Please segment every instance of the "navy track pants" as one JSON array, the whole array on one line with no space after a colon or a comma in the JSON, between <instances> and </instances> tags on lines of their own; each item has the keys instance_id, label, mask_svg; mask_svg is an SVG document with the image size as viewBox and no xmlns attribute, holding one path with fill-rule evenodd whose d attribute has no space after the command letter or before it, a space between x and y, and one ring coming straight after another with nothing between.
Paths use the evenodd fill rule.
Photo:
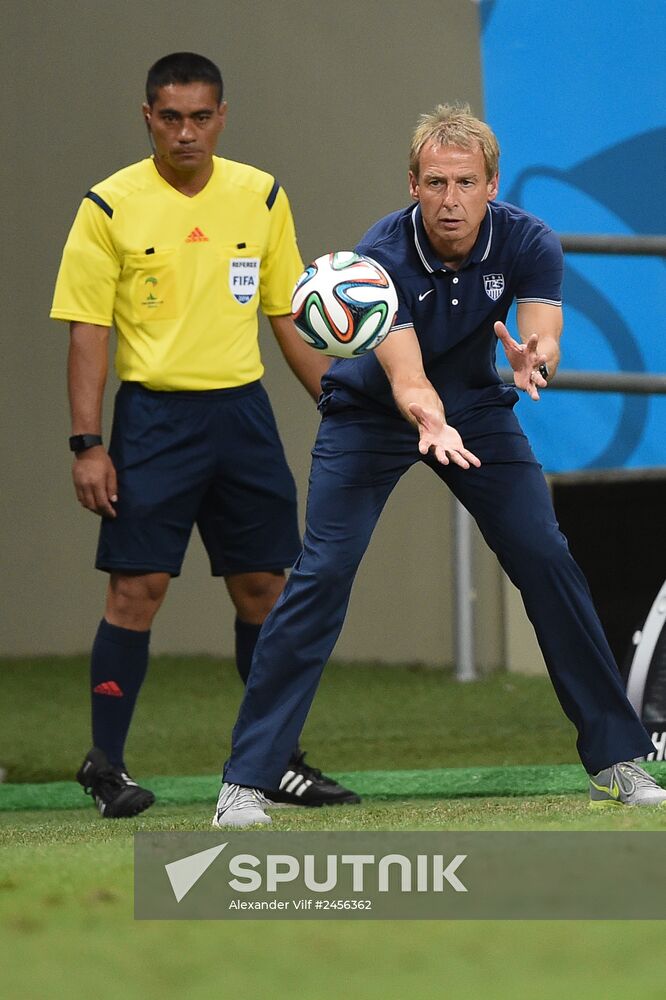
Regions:
<instances>
[{"instance_id":1,"label":"navy track pants","mask_svg":"<svg viewBox=\"0 0 666 1000\"><path fill-rule=\"evenodd\" d=\"M344 408L324 416L313 452L303 548L280 599L263 625L232 740L232 753L225 767L225 781L269 789L277 786L300 735L323 670L341 631L355 574L386 501L401 476L422 457L418 451L418 435L406 421L358 409ZM591 600L589 588L558 527L547 483L514 414L505 408L491 407L454 422L466 446L481 458L483 466L466 470L424 459L474 517L484 537L513 583L520 591L562 708L577 730L577 748L584 767L592 774L616 762L646 755L655 749L626 696L622 681Z\"/></svg>"}]
</instances>

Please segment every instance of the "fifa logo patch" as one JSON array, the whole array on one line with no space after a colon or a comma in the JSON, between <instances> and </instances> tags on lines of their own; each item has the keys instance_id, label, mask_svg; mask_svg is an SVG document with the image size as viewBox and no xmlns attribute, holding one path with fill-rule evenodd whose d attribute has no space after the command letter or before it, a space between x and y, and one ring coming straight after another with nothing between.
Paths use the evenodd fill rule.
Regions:
<instances>
[{"instance_id":1,"label":"fifa logo patch","mask_svg":"<svg viewBox=\"0 0 666 1000\"><path fill-rule=\"evenodd\" d=\"M491 274L483 276L484 285L486 293L493 301L497 301L504 291L504 278L503 274Z\"/></svg>"},{"instance_id":2,"label":"fifa logo patch","mask_svg":"<svg viewBox=\"0 0 666 1000\"><path fill-rule=\"evenodd\" d=\"M259 272L260 258L231 258L229 272L229 286L233 296L241 304L247 304L253 297L259 286Z\"/></svg>"}]
</instances>

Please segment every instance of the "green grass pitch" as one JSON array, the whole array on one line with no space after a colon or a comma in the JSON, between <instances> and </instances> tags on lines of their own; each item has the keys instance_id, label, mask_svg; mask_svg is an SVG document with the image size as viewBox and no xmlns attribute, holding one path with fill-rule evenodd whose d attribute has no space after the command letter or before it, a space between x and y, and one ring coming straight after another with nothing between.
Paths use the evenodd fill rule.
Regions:
<instances>
[{"instance_id":1,"label":"green grass pitch","mask_svg":"<svg viewBox=\"0 0 666 1000\"><path fill-rule=\"evenodd\" d=\"M0 997L15 998L115 998L302 997L306 1000L388 1000L558 998L589 1000L663 997L666 968L659 922L344 922L135 922L132 917L132 834L137 830L208 830L214 802L184 805L159 805L132 821L103 822L91 808L0 812ZM340 666L329 670L303 740L314 762L335 771L574 763L573 734L544 680L496 675L473 685L456 685L448 674L420 669ZM584 793L527 797L367 800L362 806L321 810L280 809L273 812L276 830L415 830L665 829L666 816L655 810L590 813ZM138 714L130 755L136 774L217 774L241 691L231 668L206 660L156 660ZM88 745L84 661L0 662L0 702L11 707L9 724L0 734L0 762L13 782L67 779Z\"/></svg>"}]
</instances>

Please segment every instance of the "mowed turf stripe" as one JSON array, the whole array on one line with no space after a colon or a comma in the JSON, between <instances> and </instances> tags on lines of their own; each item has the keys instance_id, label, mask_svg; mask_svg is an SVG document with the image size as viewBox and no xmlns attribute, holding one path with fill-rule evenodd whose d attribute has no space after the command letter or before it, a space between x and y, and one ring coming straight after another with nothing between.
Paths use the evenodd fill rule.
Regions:
<instances>
[{"instance_id":1,"label":"mowed turf stripe","mask_svg":"<svg viewBox=\"0 0 666 1000\"><path fill-rule=\"evenodd\" d=\"M369 771L336 773L336 779L368 799L498 797L526 797L538 795L574 794L588 791L587 776L579 764L561 765L529 765L390 771ZM40 784L0 784L0 811L85 808L91 802L75 782L53 782ZM219 789L219 778L215 775L146 778L143 783L154 791L160 804L190 804L215 802ZM646 768L660 783L666 783L666 762L646 764Z\"/></svg>"}]
</instances>

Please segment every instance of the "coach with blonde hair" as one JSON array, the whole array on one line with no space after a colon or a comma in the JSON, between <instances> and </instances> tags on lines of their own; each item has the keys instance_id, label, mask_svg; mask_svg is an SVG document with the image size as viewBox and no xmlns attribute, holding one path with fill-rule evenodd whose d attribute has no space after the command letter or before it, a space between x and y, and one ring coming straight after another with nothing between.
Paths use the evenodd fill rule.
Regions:
<instances>
[{"instance_id":1,"label":"coach with blonde hair","mask_svg":"<svg viewBox=\"0 0 666 1000\"><path fill-rule=\"evenodd\" d=\"M220 826L269 822L258 788L270 788L282 772L291 746L297 741L324 666L342 626L355 573L385 502L401 476L417 462L426 464L470 512L510 578L520 590L562 708L578 730L577 751L589 775L591 805L660 805L666 794L633 760L655 749L627 698L583 576L559 530L545 478L513 411L520 389L536 401L555 373L560 356L562 253L558 238L544 222L514 206L497 200L499 145L490 128L463 107L440 106L420 119L411 144L409 187L414 204L378 221L355 248L383 265L396 285L400 307L391 333L372 355L335 361L323 379L322 422L314 449L304 547L281 597L267 619L256 648L213 823ZM514 387L502 383L495 364L497 339L501 341L514 374ZM518 342L509 332L504 322L514 299L517 304Z\"/></svg>"}]
</instances>

